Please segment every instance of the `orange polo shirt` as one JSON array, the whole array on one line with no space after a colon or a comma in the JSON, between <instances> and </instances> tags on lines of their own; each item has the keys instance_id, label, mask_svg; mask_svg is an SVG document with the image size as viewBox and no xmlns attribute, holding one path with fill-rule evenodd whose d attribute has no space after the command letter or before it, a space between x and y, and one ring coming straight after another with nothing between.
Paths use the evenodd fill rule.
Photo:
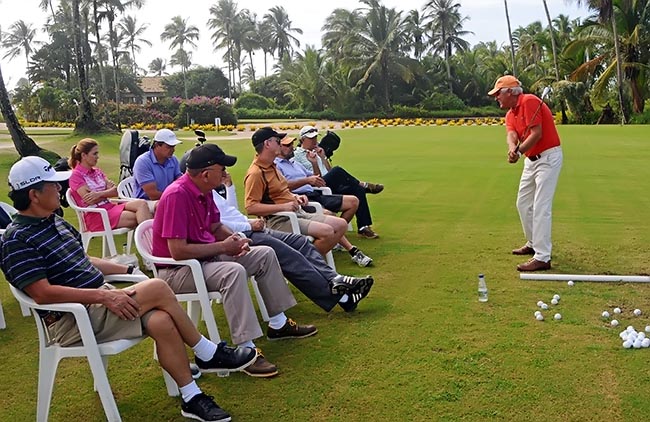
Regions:
<instances>
[{"instance_id":1,"label":"orange polo shirt","mask_svg":"<svg viewBox=\"0 0 650 422\"><path fill-rule=\"evenodd\" d=\"M521 94L518 99L516 106L510 109L507 113L505 118L507 131L515 131L522 143L530 133L530 130L526 130L527 127L542 126L542 137L531 149L526 152L526 156L534 156L546 150L560 145L560 140L551 110L541 99L532 94Z\"/></svg>"},{"instance_id":2,"label":"orange polo shirt","mask_svg":"<svg viewBox=\"0 0 650 422\"><path fill-rule=\"evenodd\" d=\"M245 190L245 208L247 209L252 205L259 203L267 203L282 204L294 201L294 197L289 189L287 181L277 169L274 163L268 164L263 164L256 157L248 170L244 180ZM264 197L265 192L268 192L268 198Z\"/></svg>"}]
</instances>

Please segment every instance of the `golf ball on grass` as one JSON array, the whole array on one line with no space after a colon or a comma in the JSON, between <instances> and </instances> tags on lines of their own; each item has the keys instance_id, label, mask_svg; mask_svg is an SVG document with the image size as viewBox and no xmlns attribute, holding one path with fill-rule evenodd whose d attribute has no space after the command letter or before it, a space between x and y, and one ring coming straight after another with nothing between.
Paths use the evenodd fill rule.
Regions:
<instances>
[{"instance_id":1,"label":"golf ball on grass","mask_svg":"<svg viewBox=\"0 0 650 422\"><path fill-rule=\"evenodd\" d=\"M622 343L623 347L623 348L628 349L632 347L633 347L633 342L629 340L627 340Z\"/></svg>"},{"instance_id":2,"label":"golf ball on grass","mask_svg":"<svg viewBox=\"0 0 650 422\"><path fill-rule=\"evenodd\" d=\"M616 307L617 308L614 308L613 312L616 314L620 314L622 312L620 308Z\"/></svg>"},{"instance_id":3,"label":"golf ball on grass","mask_svg":"<svg viewBox=\"0 0 650 422\"><path fill-rule=\"evenodd\" d=\"M541 313L537 315L536 314L536 319L539 321L543 321L544 319L543 315Z\"/></svg>"},{"instance_id":4,"label":"golf ball on grass","mask_svg":"<svg viewBox=\"0 0 650 422\"><path fill-rule=\"evenodd\" d=\"M548 310L548 305L545 303L544 302L541 306L542 309L544 310Z\"/></svg>"},{"instance_id":5,"label":"golf ball on grass","mask_svg":"<svg viewBox=\"0 0 650 422\"><path fill-rule=\"evenodd\" d=\"M568 286L570 287L574 286L574 282L571 280L570 279L567 283Z\"/></svg>"},{"instance_id":6,"label":"golf ball on grass","mask_svg":"<svg viewBox=\"0 0 650 422\"><path fill-rule=\"evenodd\" d=\"M612 327L615 327L619 325L619 324L618 320L615 319L610 322L610 323Z\"/></svg>"},{"instance_id":7,"label":"golf ball on grass","mask_svg":"<svg viewBox=\"0 0 650 422\"><path fill-rule=\"evenodd\" d=\"M557 300L558 301L560 300L560 296L559 294L555 294L553 297L553 299Z\"/></svg>"},{"instance_id":8,"label":"golf ball on grass","mask_svg":"<svg viewBox=\"0 0 650 422\"><path fill-rule=\"evenodd\" d=\"M643 312L639 309L635 309L633 312L635 316L640 316L642 313Z\"/></svg>"},{"instance_id":9,"label":"golf ball on grass","mask_svg":"<svg viewBox=\"0 0 650 422\"><path fill-rule=\"evenodd\" d=\"M544 303L544 302L540 300L540 301L537 302L537 306L541 308Z\"/></svg>"},{"instance_id":10,"label":"golf ball on grass","mask_svg":"<svg viewBox=\"0 0 650 422\"><path fill-rule=\"evenodd\" d=\"M553 298L551 301L552 306L553 305L557 305L559 303L557 299Z\"/></svg>"},{"instance_id":11,"label":"golf ball on grass","mask_svg":"<svg viewBox=\"0 0 650 422\"><path fill-rule=\"evenodd\" d=\"M644 338L642 341L642 346L643 348L647 348L650 347L650 338Z\"/></svg>"},{"instance_id":12,"label":"golf ball on grass","mask_svg":"<svg viewBox=\"0 0 650 422\"><path fill-rule=\"evenodd\" d=\"M603 311L601 315L602 315L602 317L607 319L608 317L609 319L610 315L608 311Z\"/></svg>"},{"instance_id":13,"label":"golf ball on grass","mask_svg":"<svg viewBox=\"0 0 650 422\"><path fill-rule=\"evenodd\" d=\"M556 313L554 316L555 321L556 320L560 320L562 319L562 315L560 313Z\"/></svg>"}]
</instances>

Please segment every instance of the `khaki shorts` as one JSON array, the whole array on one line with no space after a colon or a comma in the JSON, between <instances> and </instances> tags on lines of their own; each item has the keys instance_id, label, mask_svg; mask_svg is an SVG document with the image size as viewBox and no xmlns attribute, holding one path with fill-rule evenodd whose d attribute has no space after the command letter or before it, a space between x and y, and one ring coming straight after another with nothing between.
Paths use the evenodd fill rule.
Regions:
<instances>
[{"instance_id":1,"label":"khaki shorts","mask_svg":"<svg viewBox=\"0 0 650 422\"><path fill-rule=\"evenodd\" d=\"M301 210L296 213L298 220L298 224L300 229L300 233L304 235L308 235L308 230L309 224L313 221L324 223L326 220L326 216L321 214L308 213ZM279 215L272 215L266 218L266 224L268 228L275 230L291 233L292 229L290 221L288 217Z\"/></svg>"},{"instance_id":2,"label":"khaki shorts","mask_svg":"<svg viewBox=\"0 0 650 422\"><path fill-rule=\"evenodd\" d=\"M94 304L86 306L97 342L100 343L114 340L134 338L142 336L144 332L144 325L151 313L151 311L133 320L123 320L104 306L99 304ZM81 337L73 313L65 313L62 318L48 327L48 331L52 342L58 343L62 346L80 345L81 341ZM108 284L104 284L100 289L114 289L116 288Z\"/></svg>"}]
</instances>

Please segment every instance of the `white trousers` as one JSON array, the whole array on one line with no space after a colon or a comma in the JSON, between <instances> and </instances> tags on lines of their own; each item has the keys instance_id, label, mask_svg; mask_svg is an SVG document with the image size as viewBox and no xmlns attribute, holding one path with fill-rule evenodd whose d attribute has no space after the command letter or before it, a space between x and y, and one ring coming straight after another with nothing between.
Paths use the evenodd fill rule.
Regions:
<instances>
[{"instance_id":1,"label":"white trousers","mask_svg":"<svg viewBox=\"0 0 650 422\"><path fill-rule=\"evenodd\" d=\"M520 181L516 205L518 210L523 230L527 241L526 246L533 248L535 252L534 259L548 263L551 259L552 204L563 160L562 148L558 146L547 150L541 153L541 157L536 162L526 158Z\"/></svg>"}]
</instances>

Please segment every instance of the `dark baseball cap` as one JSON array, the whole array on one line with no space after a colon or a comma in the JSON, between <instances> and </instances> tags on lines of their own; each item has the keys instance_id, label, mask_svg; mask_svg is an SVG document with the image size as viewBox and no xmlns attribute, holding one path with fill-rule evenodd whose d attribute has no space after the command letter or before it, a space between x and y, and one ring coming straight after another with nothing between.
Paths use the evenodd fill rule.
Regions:
<instances>
[{"instance_id":1,"label":"dark baseball cap","mask_svg":"<svg viewBox=\"0 0 650 422\"><path fill-rule=\"evenodd\" d=\"M286 133L279 133L270 127L266 126L268 127L263 127L254 132L252 136L252 140L253 146L256 146L263 143L266 140L273 137L278 137L280 140L286 136Z\"/></svg>"},{"instance_id":2,"label":"dark baseball cap","mask_svg":"<svg viewBox=\"0 0 650 422\"><path fill-rule=\"evenodd\" d=\"M237 162L237 157L226 155L221 148L214 144L209 144L205 143L191 150L186 161L186 167L189 169L200 169L208 167L215 164L219 164L227 167L232 166Z\"/></svg>"}]
</instances>

